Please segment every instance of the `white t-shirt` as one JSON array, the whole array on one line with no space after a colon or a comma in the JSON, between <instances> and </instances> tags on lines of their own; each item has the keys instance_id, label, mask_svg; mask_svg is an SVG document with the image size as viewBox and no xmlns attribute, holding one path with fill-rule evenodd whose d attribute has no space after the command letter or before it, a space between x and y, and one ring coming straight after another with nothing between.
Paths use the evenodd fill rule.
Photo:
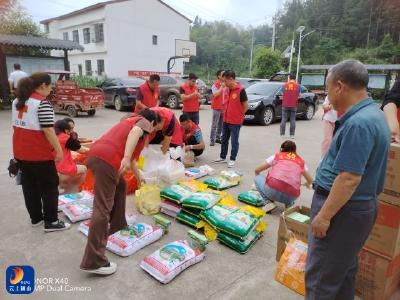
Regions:
<instances>
[{"instance_id":1,"label":"white t-shirt","mask_svg":"<svg viewBox=\"0 0 400 300\"><path fill-rule=\"evenodd\" d=\"M269 165L273 165L272 164L275 158L275 155L273 155L269 157L266 159L266 161ZM304 169L307 173L309 170L309 169L307 165L305 163L304 165Z\"/></svg>"},{"instance_id":2,"label":"white t-shirt","mask_svg":"<svg viewBox=\"0 0 400 300\"><path fill-rule=\"evenodd\" d=\"M330 110L324 114L323 119L324 120L329 122L334 123L336 122L338 118L337 111L333 109ZM323 105L329 105L330 103L330 102L327 95L323 103Z\"/></svg>"},{"instance_id":3,"label":"white t-shirt","mask_svg":"<svg viewBox=\"0 0 400 300\"><path fill-rule=\"evenodd\" d=\"M20 79L27 77L28 77L28 74L25 72L20 70L16 70L11 73L8 80L13 83L13 87L16 88L17 88L18 83Z\"/></svg>"}]
</instances>

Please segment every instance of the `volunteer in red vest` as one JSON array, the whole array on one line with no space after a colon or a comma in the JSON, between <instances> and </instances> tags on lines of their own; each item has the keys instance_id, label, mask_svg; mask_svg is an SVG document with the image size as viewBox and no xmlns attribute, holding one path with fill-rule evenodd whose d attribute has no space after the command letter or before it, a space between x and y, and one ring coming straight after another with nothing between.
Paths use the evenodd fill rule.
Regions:
<instances>
[{"instance_id":1,"label":"volunteer in red vest","mask_svg":"<svg viewBox=\"0 0 400 300\"><path fill-rule=\"evenodd\" d=\"M214 146L216 142L217 143L221 143L221 138L223 119L222 93L225 86L223 79L223 70L218 70L216 73L217 79L214 83L212 87L212 91L213 95L211 104L212 112L213 110L210 138L210 146Z\"/></svg>"},{"instance_id":2,"label":"volunteer in red vest","mask_svg":"<svg viewBox=\"0 0 400 300\"><path fill-rule=\"evenodd\" d=\"M267 158L266 161L255 169L256 178L255 179L255 186L262 196L265 202L264 211L269 212L277 207L274 202L280 202L284 204L286 208L292 206L300 194L301 180L303 176L306 180L306 186L311 189L313 180L303 159L296 153L296 144L292 141L285 141L281 146L280 152ZM268 169L267 176L260 173Z\"/></svg>"},{"instance_id":3,"label":"volunteer in red vest","mask_svg":"<svg viewBox=\"0 0 400 300\"><path fill-rule=\"evenodd\" d=\"M225 162L228 153L229 139L231 139L231 155L228 163L228 167L231 168L235 166L235 163L239 149L239 133L244 120L245 113L248 108L247 95L243 86L235 80L236 76L234 71L229 70L224 72L225 83L225 87L223 91L223 124L220 157L213 162Z\"/></svg>"},{"instance_id":4,"label":"volunteer in red vest","mask_svg":"<svg viewBox=\"0 0 400 300\"><path fill-rule=\"evenodd\" d=\"M179 123L172 110L165 107L155 107L150 109L161 116L161 121L154 130L154 131L149 138L150 144L160 144L162 145L161 149L163 153L166 153L170 147L175 147L182 146L183 142L182 132Z\"/></svg>"},{"instance_id":5,"label":"volunteer in red vest","mask_svg":"<svg viewBox=\"0 0 400 300\"><path fill-rule=\"evenodd\" d=\"M116 271L117 265L106 258L105 253L108 236L122 229L127 226L125 214L126 200L126 183L123 176L126 171L132 170L140 188L141 178L135 162L139 157L140 153L144 146L146 137L160 121L160 117L155 113L148 109L144 109L139 114L123 120L117 124L108 131L93 144L88 154L87 164L89 169L93 172L95 184L94 187L94 198L93 209L86 248L80 267L84 271L101 275L111 275Z\"/></svg>"},{"instance_id":6,"label":"volunteer in red vest","mask_svg":"<svg viewBox=\"0 0 400 300\"><path fill-rule=\"evenodd\" d=\"M385 95L385 99L382 106L387 122L391 132L392 141L400 143L400 78L398 78L393 86L389 92Z\"/></svg>"},{"instance_id":7,"label":"volunteer in red vest","mask_svg":"<svg viewBox=\"0 0 400 300\"><path fill-rule=\"evenodd\" d=\"M199 124L200 97L201 97L200 93L198 92L198 88L196 84L198 78L194 73L190 73L188 78L186 82L181 86L180 91L181 97L183 104L183 113L186 113L194 123Z\"/></svg>"},{"instance_id":8,"label":"volunteer in red vest","mask_svg":"<svg viewBox=\"0 0 400 300\"><path fill-rule=\"evenodd\" d=\"M61 161L56 163L56 166L59 177L60 187L63 188L65 193L71 193L79 191L79 186L85 179L87 169L85 165L77 164L74 161L71 154L71 151L75 151L79 153L87 153L89 149L81 145L79 141L73 137L71 135L72 130L69 123L65 119L56 121L54 128L58 139L61 146L63 150L63 158Z\"/></svg>"},{"instance_id":9,"label":"volunteer in red vest","mask_svg":"<svg viewBox=\"0 0 400 300\"><path fill-rule=\"evenodd\" d=\"M185 151L193 151L196 156L200 156L203 152L205 148L205 145L200 127L190 120L189 116L186 114L182 114L179 119L183 135L183 141L185 145Z\"/></svg>"},{"instance_id":10,"label":"volunteer in red vest","mask_svg":"<svg viewBox=\"0 0 400 300\"><path fill-rule=\"evenodd\" d=\"M137 91L136 99L136 103L134 112L139 113L142 109L147 108L157 107L159 104L160 92L159 88L160 76L156 74L152 74L147 81L140 86Z\"/></svg>"},{"instance_id":11,"label":"volunteer in red vest","mask_svg":"<svg viewBox=\"0 0 400 300\"><path fill-rule=\"evenodd\" d=\"M291 74L289 77L289 81L284 85L283 90L282 111L282 115L280 129L280 134L283 138L285 136L286 126L286 122L290 119L290 138L294 138L295 134L296 122L296 117L298 104L298 100L300 93L301 88L299 84L295 81L295 76Z\"/></svg>"},{"instance_id":12,"label":"volunteer in red vest","mask_svg":"<svg viewBox=\"0 0 400 300\"><path fill-rule=\"evenodd\" d=\"M58 198L59 194L58 190L59 180L57 173L55 162L61 161L63 157L63 152L54 130L54 113L52 105L46 99L52 90L51 77L46 73L35 73L30 76L23 78L19 81L16 93L17 97L13 102L12 107L12 124L14 129L13 138L13 148L14 158L19 162L19 166L21 173L21 181L26 207L30 216L33 228L44 224L44 228L45 232L64 230L70 228L70 224L59 221L57 212L58 208Z\"/></svg>"}]
</instances>

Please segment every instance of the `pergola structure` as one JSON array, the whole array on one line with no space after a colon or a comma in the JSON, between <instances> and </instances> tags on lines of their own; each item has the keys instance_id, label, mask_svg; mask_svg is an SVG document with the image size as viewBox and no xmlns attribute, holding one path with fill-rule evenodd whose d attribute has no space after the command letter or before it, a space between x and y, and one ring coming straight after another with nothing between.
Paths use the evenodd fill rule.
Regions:
<instances>
[{"instance_id":1,"label":"pergola structure","mask_svg":"<svg viewBox=\"0 0 400 300\"><path fill-rule=\"evenodd\" d=\"M9 103L9 86L7 73L6 56L4 52L4 46L13 46L27 48L31 48L51 50L64 50L64 69L68 71L70 70L68 60L68 51L73 50L79 50L83 51L84 49L82 46L75 42L66 40L44 38L42 37L38 37L15 35L6 35L0 34L0 97L5 103Z\"/></svg>"}]
</instances>

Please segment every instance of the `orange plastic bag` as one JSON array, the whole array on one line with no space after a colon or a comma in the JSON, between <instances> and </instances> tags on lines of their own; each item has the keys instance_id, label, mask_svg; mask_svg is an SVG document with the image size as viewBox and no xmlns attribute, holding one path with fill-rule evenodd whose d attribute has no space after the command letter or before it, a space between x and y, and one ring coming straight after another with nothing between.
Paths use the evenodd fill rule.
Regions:
<instances>
[{"instance_id":1,"label":"orange plastic bag","mask_svg":"<svg viewBox=\"0 0 400 300\"><path fill-rule=\"evenodd\" d=\"M88 155L80 153L76 152L72 152L71 154L74 162L77 164L84 164L85 166L86 162L87 156Z\"/></svg>"},{"instance_id":2,"label":"orange plastic bag","mask_svg":"<svg viewBox=\"0 0 400 300\"><path fill-rule=\"evenodd\" d=\"M303 296L305 295L305 268L307 253L308 245L302 241L292 238L291 238L288 243L285 250L280 259L278 264L275 276L275 280L277 281Z\"/></svg>"}]
</instances>

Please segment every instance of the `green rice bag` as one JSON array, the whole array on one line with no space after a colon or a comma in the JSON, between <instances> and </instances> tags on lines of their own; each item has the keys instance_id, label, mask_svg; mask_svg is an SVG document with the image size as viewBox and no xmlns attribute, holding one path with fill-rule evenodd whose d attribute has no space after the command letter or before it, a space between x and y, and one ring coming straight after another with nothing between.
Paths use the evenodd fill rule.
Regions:
<instances>
[{"instance_id":1,"label":"green rice bag","mask_svg":"<svg viewBox=\"0 0 400 300\"><path fill-rule=\"evenodd\" d=\"M238 200L244 203L252 205L258 207L265 205L265 201L264 200L258 191L251 190L249 191L243 192L238 195Z\"/></svg>"},{"instance_id":2,"label":"green rice bag","mask_svg":"<svg viewBox=\"0 0 400 300\"><path fill-rule=\"evenodd\" d=\"M161 190L160 195L161 197L175 202L179 204L181 204L182 200L187 197L191 195L194 191L187 187L182 185L176 184L165 188Z\"/></svg>"},{"instance_id":3,"label":"green rice bag","mask_svg":"<svg viewBox=\"0 0 400 300\"><path fill-rule=\"evenodd\" d=\"M293 212L286 217L289 218L293 220L297 221L301 223L308 224L310 223L310 217L306 215L302 214L298 212Z\"/></svg>"},{"instance_id":4,"label":"green rice bag","mask_svg":"<svg viewBox=\"0 0 400 300\"><path fill-rule=\"evenodd\" d=\"M208 187L217 190L222 190L230 188L238 185L240 183L237 181L230 181L225 178L221 176L216 176L214 177L210 177L204 180L203 183L207 184Z\"/></svg>"},{"instance_id":5,"label":"green rice bag","mask_svg":"<svg viewBox=\"0 0 400 300\"><path fill-rule=\"evenodd\" d=\"M218 203L218 204L211 208L203 211L201 212L200 217L203 219L215 229L219 230L218 229L225 220L229 215L239 209L237 207L225 205Z\"/></svg>"},{"instance_id":6,"label":"green rice bag","mask_svg":"<svg viewBox=\"0 0 400 300\"><path fill-rule=\"evenodd\" d=\"M185 223L185 224L197 229L198 227L198 225L201 221L201 219L186 212L182 210L177 214L176 219L178 219L180 222Z\"/></svg>"},{"instance_id":7,"label":"green rice bag","mask_svg":"<svg viewBox=\"0 0 400 300\"><path fill-rule=\"evenodd\" d=\"M182 200L182 206L185 208L193 208L200 209L202 210L207 209L213 206L220 200L221 196L215 193L209 192L196 192Z\"/></svg>"},{"instance_id":8,"label":"green rice bag","mask_svg":"<svg viewBox=\"0 0 400 300\"><path fill-rule=\"evenodd\" d=\"M223 233L219 233L217 237L218 240L222 243L236 251L242 254L246 254L249 250L256 242L261 236L261 234L255 230L248 235L244 241L242 241L229 235Z\"/></svg>"},{"instance_id":9,"label":"green rice bag","mask_svg":"<svg viewBox=\"0 0 400 300\"><path fill-rule=\"evenodd\" d=\"M225 178L230 181L235 181L237 182L242 180L243 174L239 172L231 170L227 170L229 171L221 171L220 176L221 176Z\"/></svg>"},{"instance_id":10,"label":"green rice bag","mask_svg":"<svg viewBox=\"0 0 400 300\"><path fill-rule=\"evenodd\" d=\"M261 218L254 215L249 211L245 209L240 209L236 211L231 213L218 227L219 230L225 233L238 238L242 240L242 241L246 239L249 234L253 231L260 221Z\"/></svg>"},{"instance_id":11,"label":"green rice bag","mask_svg":"<svg viewBox=\"0 0 400 300\"><path fill-rule=\"evenodd\" d=\"M184 211L187 213L197 217L200 217L200 214L203 210L195 208L193 208L185 207L187 208L183 208L183 212Z\"/></svg>"}]
</instances>

